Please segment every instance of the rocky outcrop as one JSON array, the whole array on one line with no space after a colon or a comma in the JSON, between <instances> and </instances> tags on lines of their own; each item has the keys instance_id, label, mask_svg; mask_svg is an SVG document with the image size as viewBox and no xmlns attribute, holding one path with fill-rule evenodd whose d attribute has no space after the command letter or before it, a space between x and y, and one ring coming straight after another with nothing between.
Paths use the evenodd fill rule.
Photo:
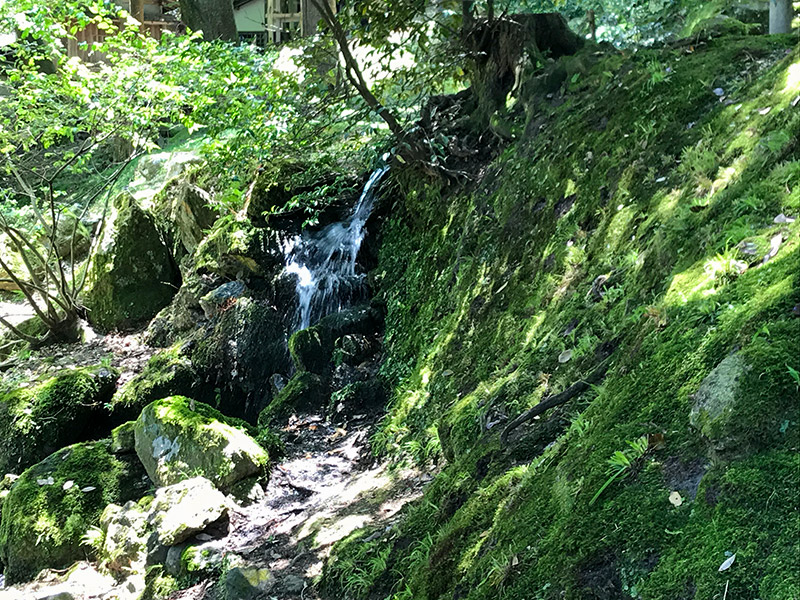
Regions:
<instances>
[{"instance_id":1,"label":"rocky outcrop","mask_svg":"<svg viewBox=\"0 0 800 600\"><path fill-rule=\"evenodd\" d=\"M180 396L175 396L151 403L142 412L135 426L135 444L136 452L153 482L159 487L171 485L197 475L204 476L220 489L228 491L237 481L255 475L265 475L269 459L268 455L245 430L246 424L226 417L209 406Z\"/></svg>"},{"instance_id":2,"label":"rocky outcrop","mask_svg":"<svg viewBox=\"0 0 800 600\"><path fill-rule=\"evenodd\" d=\"M85 303L89 311L89 321L102 330L129 329L142 324L152 318L171 301L180 285L181 277L170 250L165 244L152 216L140 207L132 197L123 194L115 200L111 219L108 223L101 243L91 258L85 295Z\"/></svg>"},{"instance_id":3,"label":"rocky outcrop","mask_svg":"<svg viewBox=\"0 0 800 600\"><path fill-rule=\"evenodd\" d=\"M11 583L32 579L42 568L64 568L85 556L82 539L89 528L97 524L104 508L111 503L121 503L142 496L148 487L147 477L139 461L134 455L120 456L111 453L108 440L72 445L59 451L25 471L13 485L3 505L0 526L0 561L4 564L6 580Z\"/></svg>"},{"instance_id":4,"label":"rocky outcrop","mask_svg":"<svg viewBox=\"0 0 800 600\"><path fill-rule=\"evenodd\" d=\"M40 384L22 387L0 397L0 473L19 472L43 459L53 452L65 446L88 439L93 435L97 435L97 424L105 418L104 405L112 396L118 375L113 369L102 367L67 370Z\"/></svg>"}]
</instances>

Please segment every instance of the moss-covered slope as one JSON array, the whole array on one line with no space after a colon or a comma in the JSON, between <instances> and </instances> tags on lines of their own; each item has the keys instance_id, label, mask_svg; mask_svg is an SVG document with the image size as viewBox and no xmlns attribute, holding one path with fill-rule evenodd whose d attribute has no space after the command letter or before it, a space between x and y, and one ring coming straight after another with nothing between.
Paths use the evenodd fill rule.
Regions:
<instances>
[{"instance_id":1,"label":"moss-covered slope","mask_svg":"<svg viewBox=\"0 0 800 600\"><path fill-rule=\"evenodd\" d=\"M385 226L376 282L387 305L385 374L395 387L395 398L374 442L377 448L423 461L443 455L447 461L423 498L389 534L360 531L336 546L322 582L329 597L429 599L682 598L790 598L800 595L799 436L800 422L800 223L783 217L800 217L800 52L793 38L725 38L668 50L568 58L553 75L566 93L538 94L547 78L525 81L521 101L526 114L510 124L519 136L472 186L421 183L418 177L405 178L405 194ZM609 355L607 377L583 394L510 432L505 445L499 433L512 418L591 373ZM725 571L718 568L735 552L735 562Z\"/></svg>"}]
</instances>

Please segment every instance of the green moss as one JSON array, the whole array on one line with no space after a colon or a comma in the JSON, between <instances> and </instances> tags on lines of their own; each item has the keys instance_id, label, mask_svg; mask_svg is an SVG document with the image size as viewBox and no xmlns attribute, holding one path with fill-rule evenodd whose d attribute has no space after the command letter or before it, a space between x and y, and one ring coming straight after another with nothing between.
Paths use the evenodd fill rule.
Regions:
<instances>
[{"instance_id":1,"label":"green moss","mask_svg":"<svg viewBox=\"0 0 800 600\"><path fill-rule=\"evenodd\" d=\"M184 352L183 345L179 343L170 348L158 352L151 357L143 370L119 389L112 399L112 410L117 419L135 419L143 407L155 400L173 395L197 396L201 399L205 398L204 391L198 388L198 376L190 358Z\"/></svg>"},{"instance_id":2,"label":"green moss","mask_svg":"<svg viewBox=\"0 0 800 600\"><path fill-rule=\"evenodd\" d=\"M118 375L113 369L91 367L64 371L47 381L18 389L0 397L0 471L18 473L62 447L97 435L105 420L105 403L111 398Z\"/></svg>"},{"instance_id":3,"label":"green moss","mask_svg":"<svg viewBox=\"0 0 800 600\"><path fill-rule=\"evenodd\" d=\"M329 391L328 386L321 377L310 372L302 371L297 373L266 408L260 413L258 421L260 426L264 427L275 423L287 417L294 411L301 411L318 410L326 406L328 399Z\"/></svg>"},{"instance_id":4,"label":"green moss","mask_svg":"<svg viewBox=\"0 0 800 600\"><path fill-rule=\"evenodd\" d=\"M800 132L800 116L789 106L800 93L800 51L787 37L714 39L696 49L644 50L631 57L614 55L587 62L587 72L557 107L533 91L521 99L535 128L495 160L472 191L399 176L406 196L384 225L380 263L373 280L387 306L384 375L394 390L389 410L373 440L377 449L399 458L429 460L439 443L448 462L418 504L407 510L390 539L364 544L359 534L335 547L324 577L332 596L344 594L348 572L368 574L356 597L501 599L534 598L704 598L722 594L728 578L740 597L783 598L796 594L797 548L787 532L797 530L797 516L790 513L796 477L800 393L788 367L800 371L796 350L800 321L792 312L800 300L800 223L773 223L776 214L800 215L800 156L791 140ZM726 452L718 453L690 423L692 398L711 371L735 351L746 364L724 424L715 434L726 440ZM609 351L613 361L605 380L585 394L513 432L509 447L498 451L498 433L509 419L587 375ZM652 441L646 452L589 504L610 476L609 459L643 435ZM766 262L739 249L766 249L781 234L777 254ZM724 575L717 571L728 551L747 561ZM712 92L718 86L735 102L726 104ZM681 507L668 501L674 490L682 495Z\"/></svg>"},{"instance_id":5,"label":"green moss","mask_svg":"<svg viewBox=\"0 0 800 600\"><path fill-rule=\"evenodd\" d=\"M266 477L269 464L269 455L253 438L258 432L242 420L227 417L208 405L180 396L173 396L152 403L143 410L135 425L135 442L136 452L152 480L159 486L167 486L199 475L209 480L220 489L227 490L241 479L252 476Z\"/></svg>"},{"instance_id":6,"label":"green moss","mask_svg":"<svg viewBox=\"0 0 800 600\"><path fill-rule=\"evenodd\" d=\"M0 558L5 568L6 581L13 583L30 579L43 568L64 568L86 555L80 541L90 526L97 525L100 514L109 503L122 504L143 494L146 488L146 477L139 463L135 458L114 457L106 440L74 445L63 449L25 471L15 483L3 506L3 517L0 526Z\"/></svg>"},{"instance_id":7,"label":"green moss","mask_svg":"<svg viewBox=\"0 0 800 600\"><path fill-rule=\"evenodd\" d=\"M105 330L134 328L152 318L169 303L180 285L180 273L169 251L163 242L152 217L140 207L132 197L124 194L115 199L113 217L107 228L103 242L92 258L88 274L85 302L91 323Z\"/></svg>"}]
</instances>

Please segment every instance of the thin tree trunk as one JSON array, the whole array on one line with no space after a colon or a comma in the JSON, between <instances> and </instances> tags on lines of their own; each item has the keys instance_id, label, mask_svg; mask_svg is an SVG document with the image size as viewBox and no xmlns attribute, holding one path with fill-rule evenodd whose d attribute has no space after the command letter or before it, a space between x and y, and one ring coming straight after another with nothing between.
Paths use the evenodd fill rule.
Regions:
<instances>
[{"instance_id":1,"label":"thin tree trunk","mask_svg":"<svg viewBox=\"0 0 800 600\"><path fill-rule=\"evenodd\" d=\"M144 0L131 0L130 5L130 15L141 23L145 22L144 21Z\"/></svg>"},{"instance_id":2,"label":"thin tree trunk","mask_svg":"<svg viewBox=\"0 0 800 600\"><path fill-rule=\"evenodd\" d=\"M770 0L769 9L769 34L783 34L791 32L792 25L793 11L792 0Z\"/></svg>"}]
</instances>

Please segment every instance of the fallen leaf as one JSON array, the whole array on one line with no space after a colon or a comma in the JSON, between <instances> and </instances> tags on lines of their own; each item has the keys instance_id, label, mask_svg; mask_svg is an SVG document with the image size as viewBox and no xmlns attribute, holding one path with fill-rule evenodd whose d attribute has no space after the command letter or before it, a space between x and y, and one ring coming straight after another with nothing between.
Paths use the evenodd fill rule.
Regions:
<instances>
[{"instance_id":1,"label":"fallen leaf","mask_svg":"<svg viewBox=\"0 0 800 600\"><path fill-rule=\"evenodd\" d=\"M670 493L670 494L668 499L673 506L678 507L683 504L683 499L678 491L674 491Z\"/></svg>"},{"instance_id":2,"label":"fallen leaf","mask_svg":"<svg viewBox=\"0 0 800 600\"><path fill-rule=\"evenodd\" d=\"M92 486L87 486L79 490L83 493L87 493L96 490L96 487Z\"/></svg>"},{"instance_id":3,"label":"fallen leaf","mask_svg":"<svg viewBox=\"0 0 800 600\"><path fill-rule=\"evenodd\" d=\"M718 571L721 572L728 570L731 567L735 560L736 556L736 554L734 553L720 565Z\"/></svg>"},{"instance_id":4,"label":"fallen leaf","mask_svg":"<svg viewBox=\"0 0 800 600\"><path fill-rule=\"evenodd\" d=\"M65 482L64 483L62 487L64 491L71 489L75 484L73 480L69 480Z\"/></svg>"},{"instance_id":5,"label":"fallen leaf","mask_svg":"<svg viewBox=\"0 0 800 600\"><path fill-rule=\"evenodd\" d=\"M713 90L713 92L717 97L721 97L724 95L724 91L723 89L718 87Z\"/></svg>"},{"instance_id":6,"label":"fallen leaf","mask_svg":"<svg viewBox=\"0 0 800 600\"><path fill-rule=\"evenodd\" d=\"M648 447L652 450L657 450L661 448L665 445L665 437L663 433L654 433L647 435L648 443Z\"/></svg>"},{"instance_id":7,"label":"fallen leaf","mask_svg":"<svg viewBox=\"0 0 800 600\"><path fill-rule=\"evenodd\" d=\"M797 219L787 216L783 213L781 213L775 217L773 221L776 224L788 224L792 223Z\"/></svg>"},{"instance_id":8,"label":"fallen leaf","mask_svg":"<svg viewBox=\"0 0 800 600\"><path fill-rule=\"evenodd\" d=\"M54 480L53 477L46 477L48 478L37 479L37 483L39 486L52 485L54 484Z\"/></svg>"},{"instance_id":9,"label":"fallen leaf","mask_svg":"<svg viewBox=\"0 0 800 600\"><path fill-rule=\"evenodd\" d=\"M761 116L766 115L771 111L771 107L766 107L762 109L761 109L758 111Z\"/></svg>"},{"instance_id":10,"label":"fallen leaf","mask_svg":"<svg viewBox=\"0 0 800 600\"><path fill-rule=\"evenodd\" d=\"M513 566L517 566L519 563L520 562L518 556L516 555L514 555L513 559L512 557L511 565Z\"/></svg>"},{"instance_id":11,"label":"fallen leaf","mask_svg":"<svg viewBox=\"0 0 800 600\"><path fill-rule=\"evenodd\" d=\"M571 358L573 351L571 350L564 350L558 357L558 362L564 364L562 363L567 363Z\"/></svg>"}]
</instances>

